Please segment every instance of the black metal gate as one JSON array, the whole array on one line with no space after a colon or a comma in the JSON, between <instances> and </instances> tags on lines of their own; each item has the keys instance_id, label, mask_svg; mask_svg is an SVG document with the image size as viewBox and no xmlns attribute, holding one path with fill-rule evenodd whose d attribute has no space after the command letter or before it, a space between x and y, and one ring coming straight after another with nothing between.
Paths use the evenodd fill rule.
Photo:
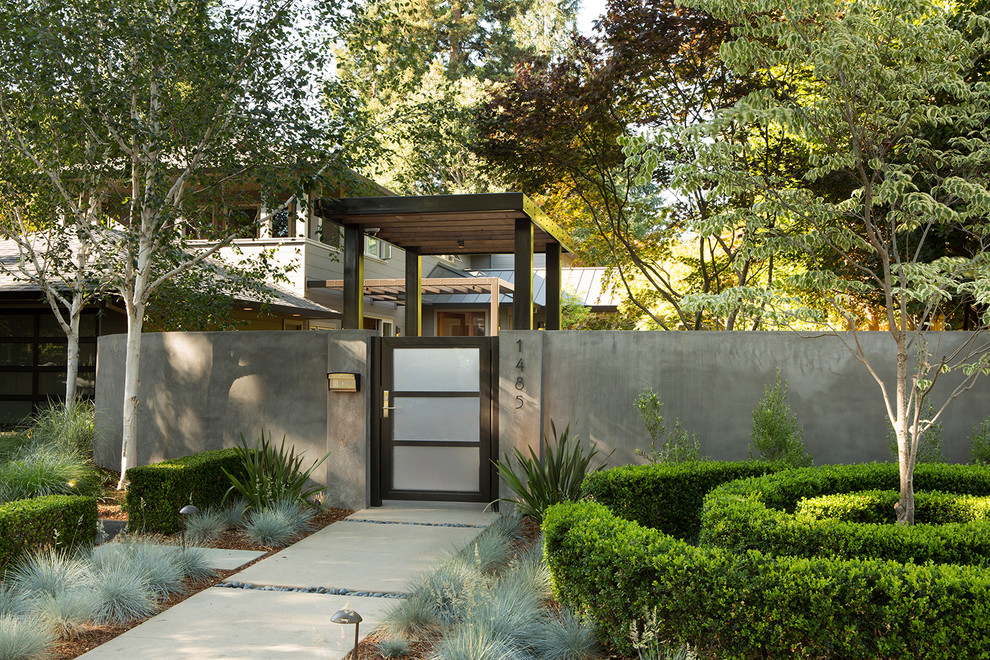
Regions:
<instances>
[{"instance_id":1,"label":"black metal gate","mask_svg":"<svg viewBox=\"0 0 990 660\"><path fill-rule=\"evenodd\" d=\"M374 356L377 379L373 392L372 417L372 505L380 505L383 499L490 502L497 498L497 481L492 459L497 457L497 337L452 337L436 338L398 337L376 339Z\"/></svg>"}]
</instances>

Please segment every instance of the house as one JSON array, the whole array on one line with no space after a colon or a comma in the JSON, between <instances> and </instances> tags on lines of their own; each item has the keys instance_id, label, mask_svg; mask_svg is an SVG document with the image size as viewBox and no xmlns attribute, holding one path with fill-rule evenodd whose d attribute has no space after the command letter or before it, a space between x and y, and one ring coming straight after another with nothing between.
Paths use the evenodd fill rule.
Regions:
<instances>
[{"instance_id":1,"label":"house","mask_svg":"<svg viewBox=\"0 0 990 660\"><path fill-rule=\"evenodd\" d=\"M268 285L271 301L265 305L247 295L235 299L234 316L243 330L323 330L353 327L377 331L382 336L489 336L511 327L559 327L560 283L569 281L583 300L595 300L601 309L613 309L617 303L601 289L603 269L570 269L572 259L559 247L570 240L522 194L509 194L414 198L334 198L268 215L262 205L240 209L252 228L220 252L220 257L249 256L272 250L276 263L284 264L289 282ZM66 340L37 287L16 275L18 253L14 241L0 241L0 426L9 426L64 393ZM84 396L91 396L95 388L96 341L99 336L126 332L126 319L120 304L111 297L89 306L83 313L78 387ZM525 225L546 254L533 254L533 245L520 266L514 256L492 252L516 247L518 228ZM361 279L358 313L347 309L348 260L360 263ZM348 239L360 245L359 254L347 256ZM369 212L368 199L382 207L387 213ZM416 304L409 304L408 290L414 290ZM556 304L557 318L547 311ZM210 241L192 241L192 248Z\"/></svg>"}]
</instances>

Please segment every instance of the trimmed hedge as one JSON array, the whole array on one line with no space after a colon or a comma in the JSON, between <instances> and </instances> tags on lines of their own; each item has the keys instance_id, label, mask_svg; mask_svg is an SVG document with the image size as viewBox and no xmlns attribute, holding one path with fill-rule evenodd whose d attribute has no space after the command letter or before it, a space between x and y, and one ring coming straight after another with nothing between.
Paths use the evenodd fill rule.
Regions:
<instances>
[{"instance_id":1,"label":"trimmed hedge","mask_svg":"<svg viewBox=\"0 0 990 660\"><path fill-rule=\"evenodd\" d=\"M787 464L762 462L725 462L705 461L676 464L658 464L615 467L589 475L583 485L582 494L607 506L620 517L663 532L683 540L697 540L701 522L700 512L705 495L718 485L746 477L760 476L790 469Z\"/></svg>"},{"instance_id":2,"label":"trimmed hedge","mask_svg":"<svg viewBox=\"0 0 990 660\"><path fill-rule=\"evenodd\" d=\"M790 555L808 557L831 555L844 558L883 559L904 562L990 566L990 523L981 521L949 524L904 526L845 522L841 520L816 520L794 514L800 499L873 489L897 489L898 471L895 464L865 464L801 469L728 483L713 490L704 500L700 544L723 547L737 553L756 550L773 555ZM915 473L916 491L933 490L982 496L990 495L990 469L979 466L925 464L917 466Z\"/></svg>"},{"instance_id":3,"label":"trimmed hedge","mask_svg":"<svg viewBox=\"0 0 990 660\"><path fill-rule=\"evenodd\" d=\"M558 599L564 604L593 617L599 637L621 652L631 654L630 625L652 615L658 638L691 645L704 656L711 654L721 660L798 658L893 659L914 658L930 660L984 657L990 650L986 621L990 615L990 572L971 567L939 565L918 566L887 561L822 558L772 557L756 551L736 553L720 548L692 546L663 533L614 516L609 509L593 501L555 505L546 512L543 528L545 549Z\"/></svg>"},{"instance_id":4,"label":"trimmed hedge","mask_svg":"<svg viewBox=\"0 0 990 660\"><path fill-rule=\"evenodd\" d=\"M92 545L96 540L98 513L96 497L63 495L51 495L14 501L0 505L0 571L14 562L23 554L48 548L69 549L84 545Z\"/></svg>"},{"instance_id":5,"label":"trimmed hedge","mask_svg":"<svg viewBox=\"0 0 990 660\"><path fill-rule=\"evenodd\" d=\"M841 493L803 499L797 503L796 515L802 519L819 520L831 519L853 523L896 524L895 504L899 501L899 492L895 490L869 490L849 493ZM922 491L915 494L915 523L936 525L990 520L990 496L964 495L934 491Z\"/></svg>"},{"instance_id":6,"label":"trimmed hedge","mask_svg":"<svg viewBox=\"0 0 990 660\"><path fill-rule=\"evenodd\" d=\"M203 510L209 507L220 505L231 486L231 482L222 469L237 476L244 474L242 465L235 448L201 452L183 457L132 468L127 471L129 483L126 498L126 508L129 516L128 529L149 532L172 533L181 530L179 510L190 503Z\"/></svg>"}]
</instances>

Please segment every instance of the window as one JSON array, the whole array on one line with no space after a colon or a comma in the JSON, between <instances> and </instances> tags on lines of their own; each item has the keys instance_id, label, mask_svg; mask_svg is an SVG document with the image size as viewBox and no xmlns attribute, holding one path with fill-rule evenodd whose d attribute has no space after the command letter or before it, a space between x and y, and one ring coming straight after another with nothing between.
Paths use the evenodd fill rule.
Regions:
<instances>
[{"instance_id":1,"label":"window","mask_svg":"<svg viewBox=\"0 0 990 660\"><path fill-rule=\"evenodd\" d=\"M0 427L11 427L36 410L64 397L67 359L67 340L53 314L47 309L6 310L0 316ZM99 320L95 310L83 313L80 330L80 349L77 389L81 397L92 398L95 392L96 342Z\"/></svg>"},{"instance_id":2,"label":"window","mask_svg":"<svg viewBox=\"0 0 990 660\"><path fill-rule=\"evenodd\" d=\"M486 336L486 312L437 312L437 336L473 336L477 337Z\"/></svg>"},{"instance_id":3,"label":"window","mask_svg":"<svg viewBox=\"0 0 990 660\"><path fill-rule=\"evenodd\" d=\"M391 244L371 236L365 236L365 255L382 260L387 260L391 258Z\"/></svg>"}]
</instances>

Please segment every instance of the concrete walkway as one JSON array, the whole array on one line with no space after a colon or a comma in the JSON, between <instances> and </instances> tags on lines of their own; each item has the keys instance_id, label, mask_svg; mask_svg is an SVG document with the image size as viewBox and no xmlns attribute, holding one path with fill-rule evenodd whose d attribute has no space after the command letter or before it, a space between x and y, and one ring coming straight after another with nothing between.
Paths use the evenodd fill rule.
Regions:
<instances>
[{"instance_id":1,"label":"concrete walkway","mask_svg":"<svg viewBox=\"0 0 990 660\"><path fill-rule=\"evenodd\" d=\"M385 612L396 603L394 596L448 551L465 546L497 516L474 504L387 502L385 507L361 510L225 580L229 586L208 588L99 647L79 657L87 660L148 658L191 659L302 659L341 660L354 646L354 627L330 623L330 615L348 605L363 617L359 630L362 639L376 628Z\"/></svg>"}]
</instances>

